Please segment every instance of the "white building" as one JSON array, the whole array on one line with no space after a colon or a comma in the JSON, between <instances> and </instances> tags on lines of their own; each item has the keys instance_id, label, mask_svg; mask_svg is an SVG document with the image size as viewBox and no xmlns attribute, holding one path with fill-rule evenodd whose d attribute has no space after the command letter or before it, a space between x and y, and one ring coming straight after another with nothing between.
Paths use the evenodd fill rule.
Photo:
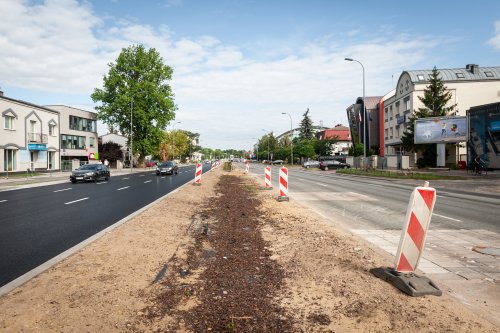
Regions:
<instances>
[{"instance_id":1,"label":"white building","mask_svg":"<svg viewBox=\"0 0 500 333\"><path fill-rule=\"evenodd\" d=\"M0 110L2 118L2 124L0 128L0 171L14 171L39 170L43 171L50 170L56 170L60 169L59 153L60 151L59 139L60 127L60 113L51 109L26 102L5 97L0 90Z\"/></svg>"},{"instance_id":2,"label":"white building","mask_svg":"<svg viewBox=\"0 0 500 333\"><path fill-rule=\"evenodd\" d=\"M412 70L403 72L399 78L394 94L390 93L383 97L381 103L381 116L380 125L381 135L384 140L384 155L405 155L401 145L401 138L409 121L409 117L412 112L424 106L418 97L423 97L425 88L429 85L429 81L432 70ZM456 116L466 116L466 111L472 107L485 104L500 102L500 67L481 67L470 63L465 68L445 69L438 69L439 75L447 90L451 92L452 96L449 105L456 104ZM456 144L446 144L448 158L446 162L452 164L457 162L459 155L466 155L465 143L462 143L458 151Z\"/></svg>"},{"instance_id":3,"label":"white building","mask_svg":"<svg viewBox=\"0 0 500 333\"><path fill-rule=\"evenodd\" d=\"M99 161L98 148L98 140L96 118L96 113L62 105L48 105L44 107L60 112L60 126L61 170L65 171L69 171L79 164L91 163Z\"/></svg>"}]
</instances>

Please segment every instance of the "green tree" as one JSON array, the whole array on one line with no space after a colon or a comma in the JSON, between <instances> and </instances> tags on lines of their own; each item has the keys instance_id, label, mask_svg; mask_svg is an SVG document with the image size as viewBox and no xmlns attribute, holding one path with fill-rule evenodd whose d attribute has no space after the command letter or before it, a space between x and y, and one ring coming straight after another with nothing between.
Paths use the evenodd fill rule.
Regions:
<instances>
[{"instance_id":1,"label":"green tree","mask_svg":"<svg viewBox=\"0 0 500 333\"><path fill-rule=\"evenodd\" d=\"M306 111L303 115L303 118L300 124L299 133L299 139L302 140L311 139L314 137L313 128L313 124L311 119L308 114L309 114L309 109L308 107Z\"/></svg>"},{"instance_id":2,"label":"green tree","mask_svg":"<svg viewBox=\"0 0 500 333\"><path fill-rule=\"evenodd\" d=\"M424 104L424 107L418 109L410 116L408 124L401 138L403 148L407 151L425 151L430 149L431 144L415 145L414 142L415 120L420 118L435 117L439 117L451 115L455 113L456 103L448 107L448 102L451 100L452 96L451 92L447 90L443 82L439 76L439 71L434 67L430 76L429 85L424 90L424 96L418 96L419 100Z\"/></svg>"},{"instance_id":3,"label":"green tree","mask_svg":"<svg viewBox=\"0 0 500 333\"><path fill-rule=\"evenodd\" d=\"M327 156L332 155L332 149L334 144L338 141L338 137L336 137L332 139L322 140L315 140L314 143L314 147L315 151L318 156Z\"/></svg>"},{"instance_id":4,"label":"green tree","mask_svg":"<svg viewBox=\"0 0 500 333\"><path fill-rule=\"evenodd\" d=\"M349 155L352 156L356 157L359 156L363 156L364 152L364 145L360 143L359 144L355 144L350 147L349 150Z\"/></svg>"},{"instance_id":5,"label":"green tree","mask_svg":"<svg viewBox=\"0 0 500 333\"><path fill-rule=\"evenodd\" d=\"M101 160L107 159L110 163L113 163L123 158L122 146L117 143L113 142L108 142L103 144L99 143L98 146L99 156Z\"/></svg>"},{"instance_id":6,"label":"green tree","mask_svg":"<svg viewBox=\"0 0 500 333\"><path fill-rule=\"evenodd\" d=\"M172 77L173 70L162 62L163 60L155 49L146 49L141 45L134 45L122 50L115 63L109 63L109 73L103 77L103 87L95 89L91 95L92 101L101 103L96 107L98 112L96 116L111 128L116 129L130 138L131 130L134 153L138 154L139 164L143 161L145 156L156 152L163 139L163 132L169 121L175 118L175 112L177 108L174 102L174 96L171 87L168 83Z\"/></svg>"}]
</instances>

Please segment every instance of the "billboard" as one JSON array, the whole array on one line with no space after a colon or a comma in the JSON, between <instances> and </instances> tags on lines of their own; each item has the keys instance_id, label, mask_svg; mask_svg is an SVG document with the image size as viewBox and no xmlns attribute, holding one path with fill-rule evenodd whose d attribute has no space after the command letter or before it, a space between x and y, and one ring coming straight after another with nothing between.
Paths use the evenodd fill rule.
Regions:
<instances>
[{"instance_id":1,"label":"billboard","mask_svg":"<svg viewBox=\"0 0 500 333\"><path fill-rule=\"evenodd\" d=\"M415 121L415 127L414 144L440 143L445 143L466 142L468 135L467 117L433 117L431 118L420 118Z\"/></svg>"}]
</instances>

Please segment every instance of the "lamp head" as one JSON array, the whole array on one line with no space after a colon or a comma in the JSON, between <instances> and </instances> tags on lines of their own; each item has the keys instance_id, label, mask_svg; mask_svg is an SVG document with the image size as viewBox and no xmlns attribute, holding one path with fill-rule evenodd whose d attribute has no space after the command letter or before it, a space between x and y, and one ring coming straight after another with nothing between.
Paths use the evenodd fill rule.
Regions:
<instances>
[{"instance_id":1,"label":"lamp head","mask_svg":"<svg viewBox=\"0 0 500 333\"><path fill-rule=\"evenodd\" d=\"M345 58L346 61L353 61L353 59L351 58Z\"/></svg>"}]
</instances>

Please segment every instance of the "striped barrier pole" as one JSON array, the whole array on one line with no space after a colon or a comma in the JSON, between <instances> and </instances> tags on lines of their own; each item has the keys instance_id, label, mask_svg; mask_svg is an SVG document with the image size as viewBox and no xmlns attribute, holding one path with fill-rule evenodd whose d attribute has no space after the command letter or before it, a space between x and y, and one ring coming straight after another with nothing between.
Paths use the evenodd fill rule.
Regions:
<instances>
[{"instance_id":1,"label":"striped barrier pole","mask_svg":"<svg viewBox=\"0 0 500 333\"><path fill-rule=\"evenodd\" d=\"M246 162L245 174L248 174L249 173L249 169L250 165L249 161Z\"/></svg>"},{"instance_id":2,"label":"striped barrier pole","mask_svg":"<svg viewBox=\"0 0 500 333\"><path fill-rule=\"evenodd\" d=\"M202 164L200 163L198 163L196 167L195 178L194 186L195 185L201 185L202 166Z\"/></svg>"},{"instance_id":3,"label":"striped barrier pole","mask_svg":"<svg viewBox=\"0 0 500 333\"><path fill-rule=\"evenodd\" d=\"M285 167L281 167L279 173L279 192L278 201L289 201L288 192L288 169Z\"/></svg>"},{"instance_id":4,"label":"striped barrier pole","mask_svg":"<svg viewBox=\"0 0 500 333\"><path fill-rule=\"evenodd\" d=\"M269 166L268 165L265 169L265 189L269 190L272 189L271 182L271 167Z\"/></svg>"},{"instance_id":5,"label":"striped barrier pole","mask_svg":"<svg viewBox=\"0 0 500 333\"><path fill-rule=\"evenodd\" d=\"M427 231L429 226L436 199L436 189L428 187L428 181L425 187L416 187L412 193L406 215L406 222L402 232L395 260L395 270L399 272L414 272L417 268L419 262L424 248Z\"/></svg>"},{"instance_id":6,"label":"striped barrier pole","mask_svg":"<svg viewBox=\"0 0 500 333\"><path fill-rule=\"evenodd\" d=\"M402 232L395 260L394 268L384 267L370 269L370 272L377 277L389 282L402 291L407 294L415 297L429 295L442 296L442 291L429 278L415 274L418 264L423 252L426 236L430 222L436 199L436 189L428 187L429 183L426 181L424 187L416 187L412 193L410 199L406 214L406 222Z\"/></svg>"},{"instance_id":7,"label":"striped barrier pole","mask_svg":"<svg viewBox=\"0 0 500 333\"><path fill-rule=\"evenodd\" d=\"M209 171L213 172L215 168L215 162L212 162L211 165L211 170Z\"/></svg>"}]
</instances>

